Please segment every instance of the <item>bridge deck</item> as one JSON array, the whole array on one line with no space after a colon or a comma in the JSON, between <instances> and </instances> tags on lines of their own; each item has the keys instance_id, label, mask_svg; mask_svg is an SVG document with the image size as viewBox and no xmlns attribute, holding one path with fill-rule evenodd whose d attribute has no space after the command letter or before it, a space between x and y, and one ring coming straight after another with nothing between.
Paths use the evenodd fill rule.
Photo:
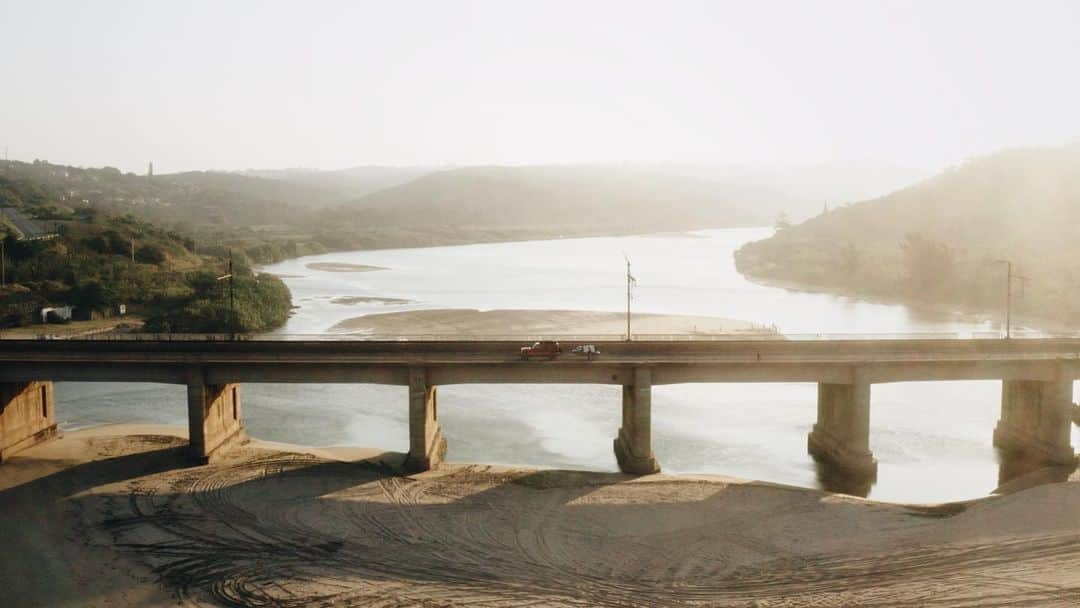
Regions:
<instances>
[{"instance_id":1,"label":"bridge deck","mask_svg":"<svg viewBox=\"0 0 1080 608\"><path fill-rule=\"evenodd\" d=\"M849 382L853 373L870 382L998 378L1044 379L1051 376L1080 377L1080 339L1051 339L1013 340L832 340L810 341L765 340L695 341L594 341L602 353L591 359L569 352L578 342L563 342L564 354L553 360L521 360L520 341L292 341L252 340L203 342L185 341L0 340L0 380L46 379L59 380L113 380L182 382L183 370L197 365L227 381L261 382L367 382L405 384L402 374L410 365L427 367L445 383L508 382L626 383L628 367L653 366L656 384L680 382L795 381Z\"/></svg>"}]
</instances>

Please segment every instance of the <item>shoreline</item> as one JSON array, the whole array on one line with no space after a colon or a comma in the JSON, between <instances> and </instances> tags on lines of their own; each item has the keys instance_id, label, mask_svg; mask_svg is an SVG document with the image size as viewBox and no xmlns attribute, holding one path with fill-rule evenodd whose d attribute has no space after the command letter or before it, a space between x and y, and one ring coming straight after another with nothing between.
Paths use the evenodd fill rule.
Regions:
<instances>
[{"instance_id":1,"label":"shoreline","mask_svg":"<svg viewBox=\"0 0 1080 608\"><path fill-rule=\"evenodd\" d=\"M16 455L0 467L1 530L8 556L0 580L14 605L173 606L181 598L194 605L330 602L353 605L380 601L406 605L426 600L446 605L473 603L501 607L536 605L772 605L882 605L923 602L930 584L937 606L968 605L990 596L1027 604L1068 603L1080 583L1080 478L963 502L919 505L887 503L777 484L708 475L636 477L620 474L455 463L416 476L400 472L397 453L345 448L306 449L254 440L211 465L188 466L184 429L154 425L112 425L68 433Z\"/></svg>"},{"instance_id":2,"label":"shoreline","mask_svg":"<svg viewBox=\"0 0 1080 608\"><path fill-rule=\"evenodd\" d=\"M740 271L741 275L749 281L759 285L798 292L829 295L848 298L872 304L891 306L902 306L914 311L925 311L937 314L974 317L993 323L996 317L994 311L986 309L978 309L959 304L951 304L947 302L875 293L869 294L847 287L837 286L817 285L790 280L763 277ZM1077 331L1060 321L1052 319L1028 316L1013 315L1013 330L1027 329L1050 334L1059 333L1073 333ZM1003 329L999 329L999 333L1004 333ZM1004 323L999 320L999 326Z\"/></svg>"}]
</instances>

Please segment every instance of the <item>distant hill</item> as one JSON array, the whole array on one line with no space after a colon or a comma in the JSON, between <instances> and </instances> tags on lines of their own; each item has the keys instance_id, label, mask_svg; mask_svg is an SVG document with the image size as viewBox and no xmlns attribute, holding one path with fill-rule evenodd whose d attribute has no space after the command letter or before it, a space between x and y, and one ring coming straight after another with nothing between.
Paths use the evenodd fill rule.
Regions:
<instances>
[{"instance_id":1,"label":"distant hill","mask_svg":"<svg viewBox=\"0 0 1080 608\"><path fill-rule=\"evenodd\" d=\"M352 197L342 193L307 185L222 172L191 172L148 176L122 172L114 168L86 168L57 165L42 161L32 162L0 161L0 178L31 184L36 198L11 203L37 205L39 213L63 216L81 207L90 206L114 212L153 216L156 220L216 224L224 222L240 224L266 223L273 220L284 221L305 216L304 207L338 204Z\"/></svg>"},{"instance_id":2,"label":"distant hill","mask_svg":"<svg viewBox=\"0 0 1080 608\"><path fill-rule=\"evenodd\" d=\"M331 170L301 169L253 170L241 171L241 175L273 180L280 182L318 189L334 196L333 204L358 198L376 191L402 184L430 172L431 169L420 167L361 166L345 169Z\"/></svg>"},{"instance_id":3,"label":"distant hill","mask_svg":"<svg viewBox=\"0 0 1080 608\"><path fill-rule=\"evenodd\" d=\"M1080 321L1080 142L1060 147L1015 149L976 159L886 196L831 210L801 224L779 231L774 237L745 246L737 254L738 269L752 277L796 282L819 287L841 287L858 292L1001 308L1004 266L994 260L1008 259L1014 262L1014 271L1029 278L1019 306L1029 314L1074 322Z\"/></svg>"},{"instance_id":4,"label":"distant hill","mask_svg":"<svg viewBox=\"0 0 1080 608\"><path fill-rule=\"evenodd\" d=\"M195 189L202 195L227 195L232 202L243 204L257 201L281 203L306 208L339 204L354 197L351 191L337 189L328 185L313 183L306 183L301 180L291 180L213 171L198 171L154 176L153 181L165 184L185 185Z\"/></svg>"},{"instance_id":5,"label":"distant hill","mask_svg":"<svg viewBox=\"0 0 1080 608\"><path fill-rule=\"evenodd\" d=\"M78 168L37 161L32 163L0 162L0 178L27 185L20 197L7 197L30 218L64 222L89 207L113 216L129 214L191 238L199 254L224 255L231 250L257 264L332 249L360 249L442 245L583 235L622 234L721 227L769 225L782 213L798 219L821 207L822 201L781 192L759 175L752 178L713 165L620 165L477 167L432 171L422 167L362 167L333 171L298 169L263 170L235 173L206 171L149 176L121 172L113 168ZM797 176L777 184L788 190L805 179Z\"/></svg>"},{"instance_id":6,"label":"distant hill","mask_svg":"<svg viewBox=\"0 0 1080 608\"><path fill-rule=\"evenodd\" d=\"M651 163L628 165L633 168L671 175L700 178L741 188L749 192L771 193L769 199L761 202L766 210L771 208L773 220L781 212L795 220L802 221L819 213L825 205L835 207L845 203L873 198L887 194L929 176L932 172L909 167L881 162L842 162L838 161L806 164L765 163Z\"/></svg>"},{"instance_id":7,"label":"distant hill","mask_svg":"<svg viewBox=\"0 0 1080 608\"><path fill-rule=\"evenodd\" d=\"M493 166L457 169L427 174L409 182L365 196L349 204L346 211L368 224L413 227L453 225L472 228L561 227L573 232L623 232L762 225L774 221L776 204L786 198L782 195L699 178L604 166L552 166L506 167Z\"/></svg>"}]
</instances>

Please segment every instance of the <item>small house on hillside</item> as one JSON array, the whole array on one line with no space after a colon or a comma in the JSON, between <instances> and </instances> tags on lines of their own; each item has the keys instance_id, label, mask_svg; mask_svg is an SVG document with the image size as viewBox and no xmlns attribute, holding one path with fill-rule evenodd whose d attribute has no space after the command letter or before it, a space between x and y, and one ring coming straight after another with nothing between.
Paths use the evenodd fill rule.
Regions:
<instances>
[{"instance_id":1,"label":"small house on hillside","mask_svg":"<svg viewBox=\"0 0 1080 608\"><path fill-rule=\"evenodd\" d=\"M58 307L44 307L40 309L40 318L42 324L63 322L72 320L74 308L71 306L60 306Z\"/></svg>"}]
</instances>

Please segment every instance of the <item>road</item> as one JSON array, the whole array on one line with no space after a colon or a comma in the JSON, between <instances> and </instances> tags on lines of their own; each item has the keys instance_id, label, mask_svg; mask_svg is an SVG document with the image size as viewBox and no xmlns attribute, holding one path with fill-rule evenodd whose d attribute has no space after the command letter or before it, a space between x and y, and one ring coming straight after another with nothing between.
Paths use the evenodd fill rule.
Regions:
<instances>
[{"instance_id":1,"label":"road","mask_svg":"<svg viewBox=\"0 0 1080 608\"><path fill-rule=\"evenodd\" d=\"M185 368L204 367L224 380L252 382L404 382L402 375L409 366L425 366L447 383L476 382L513 382L624 383L629 367L652 366L656 383L759 381L799 381L850 382L851 373L859 373L870 382L922 380L1044 378L1060 375L1080 377L1080 339L1028 339L1024 340L886 340L802 341L768 340L594 342L602 353L592 359L569 352L578 342L562 343L564 353L553 360L521 360L521 341L281 341L259 340L226 341L0 340L0 381L33 377L41 380L96 379L180 382Z\"/></svg>"}]
</instances>

